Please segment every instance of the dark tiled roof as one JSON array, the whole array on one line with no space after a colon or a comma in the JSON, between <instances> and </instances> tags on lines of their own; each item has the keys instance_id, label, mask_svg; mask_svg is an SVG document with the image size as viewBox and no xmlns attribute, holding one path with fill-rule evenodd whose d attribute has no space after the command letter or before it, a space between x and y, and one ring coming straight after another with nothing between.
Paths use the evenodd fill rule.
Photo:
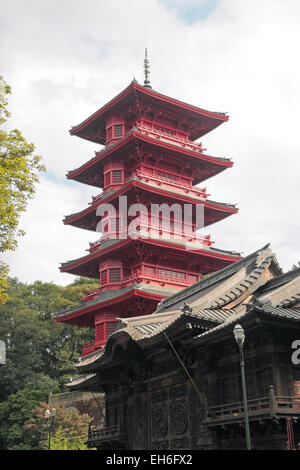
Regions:
<instances>
[{"instance_id":1,"label":"dark tiled roof","mask_svg":"<svg viewBox=\"0 0 300 470\"><path fill-rule=\"evenodd\" d=\"M154 286L141 284L137 284L133 283L133 284L127 287L119 289L109 289L104 291L100 293L93 299L87 302L82 303L79 305L71 309L64 311L55 313L55 318L61 317L89 307L103 303L107 300L111 300L119 297L134 290L138 290L142 293L143 292L154 294L161 296L163 296L162 292L158 286ZM168 295L168 292L165 288L164 295Z\"/></svg>"},{"instance_id":2,"label":"dark tiled roof","mask_svg":"<svg viewBox=\"0 0 300 470\"><path fill-rule=\"evenodd\" d=\"M261 292L266 293L283 285L300 276L300 268L299 268L292 270L275 277L267 282L258 292L259 295Z\"/></svg>"},{"instance_id":3,"label":"dark tiled roof","mask_svg":"<svg viewBox=\"0 0 300 470\"><path fill-rule=\"evenodd\" d=\"M300 309L292 308L286 308L270 306L264 306L263 308L263 312L268 315L270 315L274 317L280 317L293 320L300 321Z\"/></svg>"},{"instance_id":4,"label":"dark tiled roof","mask_svg":"<svg viewBox=\"0 0 300 470\"><path fill-rule=\"evenodd\" d=\"M213 337L217 335L221 331L231 327L232 329L234 324L245 321L249 316L254 314L258 310L263 314L273 318L279 318L283 319L287 321L300 321L300 309L280 308L266 305L261 308L253 307L253 309L247 309L245 304L244 308L234 315L230 316L226 321L219 325L197 336L196 340L200 343L209 341Z\"/></svg>"},{"instance_id":5,"label":"dark tiled roof","mask_svg":"<svg viewBox=\"0 0 300 470\"><path fill-rule=\"evenodd\" d=\"M80 375L74 378L70 382L66 384L67 387L72 389L73 390L81 390L85 387L87 387L93 383L97 380L97 374L95 373L91 373L93 374L88 374Z\"/></svg>"},{"instance_id":6,"label":"dark tiled roof","mask_svg":"<svg viewBox=\"0 0 300 470\"><path fill-rule=\"evenodd\" d=\"M257 314L262 318L266 317L285 322L300 324L300 308L288 306L284 307L285 302L291 302L291 298L298 299L300 292L300 270L283 274L277 263L276 258L268 244L266 246L243 259L225 268L190 287L184 290L184 297L176 294L166 300L172 299L172 311L164 307L165 301L161 302L161 308L152 314L142 317L134 317L122 319L118 330L111 334L105 346L102 350L82 359L78 365L79 369L91 372L105 364L113 368L114 358L108 353L120 340L123 345L128 341L133 341L144 349L151 347L157 342L158 345L161 337L166 331L176 333L176 329L189 322L195 327L190 330L197 344L203 344L212 340L217 341L231 333L235 324L253 320ZM184 303L182 307L182 299L189 300L193 294L193 303ZM197 334L197 328L202 328L202 334Z\"/></svg>"},{"instance_id":7,"label":"dark tiled roof","mask_svg":"<svg viewBox=\"0 0 300 470\"><path fill-rule=\"evenodd\" d=\"M101 243L101 245L98 250L93 251L95 252L89 253L89 254L76 259L66 261L66 262L61 263L61 265L62 267L67 266L70 264L72 264L78 261L82 261L89 258L90 257L94 254L100 252L109 247L112 246L117 243L120 242L120 239L106 239L108 240L103 240Z\"/></svg>"},{"instance_id":8,"label":"dark tiled roof","mask_svg":"<svg viewBox=\"0 0 300 470\"><path fill-rule=\"evenodd\" d=\"M157 312L161 312L171 306L176 309L176 305L186 299L187 299L193 295L197 294L201 295L201 291L218 284L236 273L243 268L249 271L256 267L257 260L260 254L269 248L269 243L262 248L242 259L208 276L196 283L161 301L157 308ZM279 275L282 272L278 264L276 267ZM276 263L275 258L273 263Z\"/></svg>"}]
</instances>

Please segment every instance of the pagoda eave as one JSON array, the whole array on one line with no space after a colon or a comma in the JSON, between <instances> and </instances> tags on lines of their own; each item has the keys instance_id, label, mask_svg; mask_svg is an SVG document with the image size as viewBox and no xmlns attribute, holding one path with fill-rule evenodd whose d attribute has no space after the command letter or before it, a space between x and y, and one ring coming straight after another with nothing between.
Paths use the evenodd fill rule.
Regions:
<instances>
[{"instance_id":1,"label":"pagoda eave","mask_svg":"<svg viewBox=\"0 0 300 470\"><path fill-rule=\"evenodd\" d=\"M77 213L66 216L63 222L66 225L70 225L88 230L95 231L99 222L95 217L95 212L102 203L106 204L111 203L117 204L117 201L120 196L129 195L131 190L137 188L142 190L146 193L153 194L162 198L169 202L171 197L175 203L181 202L183 204L200 205L204 205L204 226L208 226L238 212L238 208L232 204L227 204L185 195L181 193L157 186L154 186L140 181L136 178L131 180L121 188L116 190L107 196L103 192L100 199L94 201L89 207Z\"/></svg>"},{"instance_id":2,"label":"pagoda eave","mask_svg":"<svg viewBox=\"0 0 300 470\"><path fill-rule=\"evenodd\" d=\"M78 125L69 130L70 134L104 146L87 162L67 173L67 178L98 188L98 192L82 210L64 217L63 223L98 233L98 240L91 241L85 255L61 264L60 271L87 278L97 279L96 288L87 293L75 307L56 314L53 321L93 329L95 338L83 345L84 371L88 371L87 363L103 352L106 346L110 347L111 337L118 337L123 318L128 325L132 318L146 317L159 309L166 298L178 294L242 258L238 253L215 248L210 234L200 230L239 212L235 205L211 200L206 187L198 186L202 182L234 165L231 159L207 155L202 142L197 140L230 119L225 113L212 112L159 93L147 85L147 60L145 59L145 86L139 85L135 79L115 97ZM177 325L181 340L186 337L186 318L182 318ZM96 387L95 376L90 376L92 387ZM162 323L155 321L155 328L161 328ZM124 350L120 350L120 360L122 364Z\"/></svg>"},{"instance_id":3,"label":"pagoda eave","mask_svg":"<svg viewBox=\"0 0 300 470\"><path fill-rule=\"evenodd\" d=\"M176 114L180 114L186 117L191 117L199 119L205 119L209 125L205 130L198 129L197 133L192 136L194 140L206 134L214 129L224 122L228 121L229 117L224 113L219 113L208 111L172 98L140 85L136 81L132 81L129 86L97 111L78 125L71 128L69 132L71 134L96 143L105 144L104 132L105 128L105 121L109 113L118 112L128 106L131 102L135 103L139 95L143 98L149 98L152 102L160 104L169 109ZM99 136L99 128L102 132Z\"/></svg>"},{"instance_id":4,"label":"pagoda eave","mask_svg":"<svg viewBox=\"0 0 300 470\"><path fill-rule=\"evenodd\" d=\"M77 308L70 311L59 313L57 315L53 320L57 323L66 323L70 324L74 326L83 327L87 327L94 328L94 318L95 314L99 312L99 310L121 303L140 297L155 302L156 304L162 300L165 296L156 294L149 292L144 291L137 288L133 288L128 292L120 293L120 295L113 298L102 301L100 296L99 302L95 302L91 305L82 305Z\"/></svg>"},{"instance_id":5,"label":"pagoda eave","mask_svg":"<svg viewBox=\"0 0 300 470\"><path fill-rule=\"evenodd\" d=\"M169 250L186 255L189 253L193 256L205 260L211 260L218 264L218 268L220 269L242 258L239 254L211 248L204 249L193 247L193 249L185 244L182 240L180 244L179 241L153 239L145 238L146 239L141 238L137 240L127 238L127 239L116 240L116 242L103 249L97 251L78 259L64 263L60 266L60 271L69 273L74 275L93 278L97 279L99 276L99 263L103 258L116 252L121 256L123 251L133 250L137 243L138 244L156 246L163 250Z\"/></svg>"},{"instance_id":6,"label":"pagoda eave","mask_svg":"<svg viewBox=\"0 0 300 470\"><path fill-rule=\"evenodd\" d=\"M229 159L211 156L206 154L188 149L187 147L175 145L149 137L135 130L133 130L118 142L96 153L95 157L94 157L80 167L67 173L67 178L93 186L100 187L103 183L99 181L95 182L93 176L96 172L100 174L103 170L103 166L106 160L112 156L117 157L119 153L124 153L126 146L130 146L136 142L146 143L157 148L162 148L168 151L172 154L177 155L181 158L193 159L195 161L206 165L208 169L209 175L193 181L193 184L197 184L233 166L233 161Z\"/></svg>"}]
</instances>

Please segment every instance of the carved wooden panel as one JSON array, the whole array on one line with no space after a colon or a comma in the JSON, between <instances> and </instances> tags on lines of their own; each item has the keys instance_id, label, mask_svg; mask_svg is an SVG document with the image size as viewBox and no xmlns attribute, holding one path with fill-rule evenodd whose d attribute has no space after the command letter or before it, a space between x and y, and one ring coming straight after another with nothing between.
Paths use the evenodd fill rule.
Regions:
<instances>
[{"instance_id":1,"label":"carved wooden panel","mask_svg":"<svg viewBox=\"0 0 300 470\"><path fill-rule=\"evenodd\" d=\"M171 432L174 434L184 434L187 428L187 406L185 402L178 401L176 402L171 402L169 406L170 420L170 424Z\"/></svg>"},{"instance_id":2,"label":"carved wooden panel","mask_svg":"<svg viewBox=\"0 0 300 470\"><path fill-rule=\"evenodd\" d=\"M186 384L181 384L162 388L156 390L151 393L151 449L159 450L170 449L189 449L188 420L188 406L187 388Z\"/></svg>"},{"instance_id":3,"label":"carved wooden panel","mask_svg":"<svg viewBox=\"0 0 300 470\"><path fill-rule=\"evenodd\" d=\"M129 448L135 450L146 450L148 447L148 426L147 405L147 401L143 398L141 393L133 396L130 400L130 404L128 408L128 428L130 436Z\"/></svg>"},{"instance_id":4,"label":"carved wooden panel","mask_svg":"<svg viewBox=\"0 0 300 470\"><path fill-rule=\"evenodd\" d=\"M159 406L153 408L152 411L152 434L154 438L160 438L165 437L168 432L168 408L167 404Z\"/></svg>"}]
</instances>

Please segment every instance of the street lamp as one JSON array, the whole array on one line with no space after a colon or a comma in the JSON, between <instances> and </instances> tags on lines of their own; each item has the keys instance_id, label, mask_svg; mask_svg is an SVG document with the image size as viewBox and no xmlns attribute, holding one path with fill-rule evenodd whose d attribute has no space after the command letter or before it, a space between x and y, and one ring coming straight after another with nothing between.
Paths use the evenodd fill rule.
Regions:
<instances>
[{"instance_id":1,"label":"street lamp","mask_svg":"<svg viewBox=\"0 0 300 470\"><path fill-rule=\"evenodd\" d=\"M241 372L242 391L243 395L244 411L245 420L246 440L247 450L251 450L251 443L249 423L248 410L247 399L246 388L245 375L244 362L243 347L245 336L244 330L240 324L236 324L233 330L234 336L239 348L239 352Z\"/></svg>"},{"instance_id":2,"label":"street lamp","mask_svg":"<svg viewBox=\"0 0 300 470\"><path fill-rule=\"evenodd\" d=\"M56 413L56 409L54 408L50 409L52 410L47 409L45 412L45 415L46 423L48 430L48 450L50 450L50 443L51 435L51 431L53 427Z\"/></svg>"},{"instance_id":3,"label":"street lamp","mask_svg":"<svg viewBox=\"0 0 300 470\"><path fill-rule=\"evenodd\" d=\"M0 340L0 366L5 365L6 363L6 346L4 341L2 340Z\"/></svg>"}]
</instances>

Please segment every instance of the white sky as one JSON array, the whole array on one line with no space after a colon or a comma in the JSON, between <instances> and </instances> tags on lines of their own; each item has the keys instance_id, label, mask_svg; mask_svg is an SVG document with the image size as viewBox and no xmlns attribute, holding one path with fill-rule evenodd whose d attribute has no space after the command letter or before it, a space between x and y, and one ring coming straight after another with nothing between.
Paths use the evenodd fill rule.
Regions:
<instances>
[{"instance_id":1,"label":"white sky","mask_svg":"<svg viewBox=\"0 0 300 470\"><path fill-rule=\"evenodd\" d=\"M299 123L300 93L299 88L300 0L160 0L84 0L11 0L1 4L0 32L1 48L0 55L1 73L14 90L8 102L12 116L8 128L18 127L29 142L34 142L47 167L47 173L42 175L36 196L30 203L20 225L26 232L15 252L7 253L3 259L11 265L11 275L29 283L35 280L52 281L64 285L73 281L73 275L59 273L59 263L85 255L88 243L99 238L95 233L63 225L62 216L84 209L93 196L99 192L96 188L65 180L66 172L77 167L92 157L99 146L69 135L70 127L81 122L121 91L135 78L142 84L144 49L148 47L151 71L150 77L153 90L212 111L228 112L230 120L201 140L209 155L233 158L236 165L204 183L212 200L239 204L239 213L209 228L216 247L241 252L246 255L269 242L285 271L300 260L299 235L300 228L299 215Z\"/></svg>"}]
</instances>

